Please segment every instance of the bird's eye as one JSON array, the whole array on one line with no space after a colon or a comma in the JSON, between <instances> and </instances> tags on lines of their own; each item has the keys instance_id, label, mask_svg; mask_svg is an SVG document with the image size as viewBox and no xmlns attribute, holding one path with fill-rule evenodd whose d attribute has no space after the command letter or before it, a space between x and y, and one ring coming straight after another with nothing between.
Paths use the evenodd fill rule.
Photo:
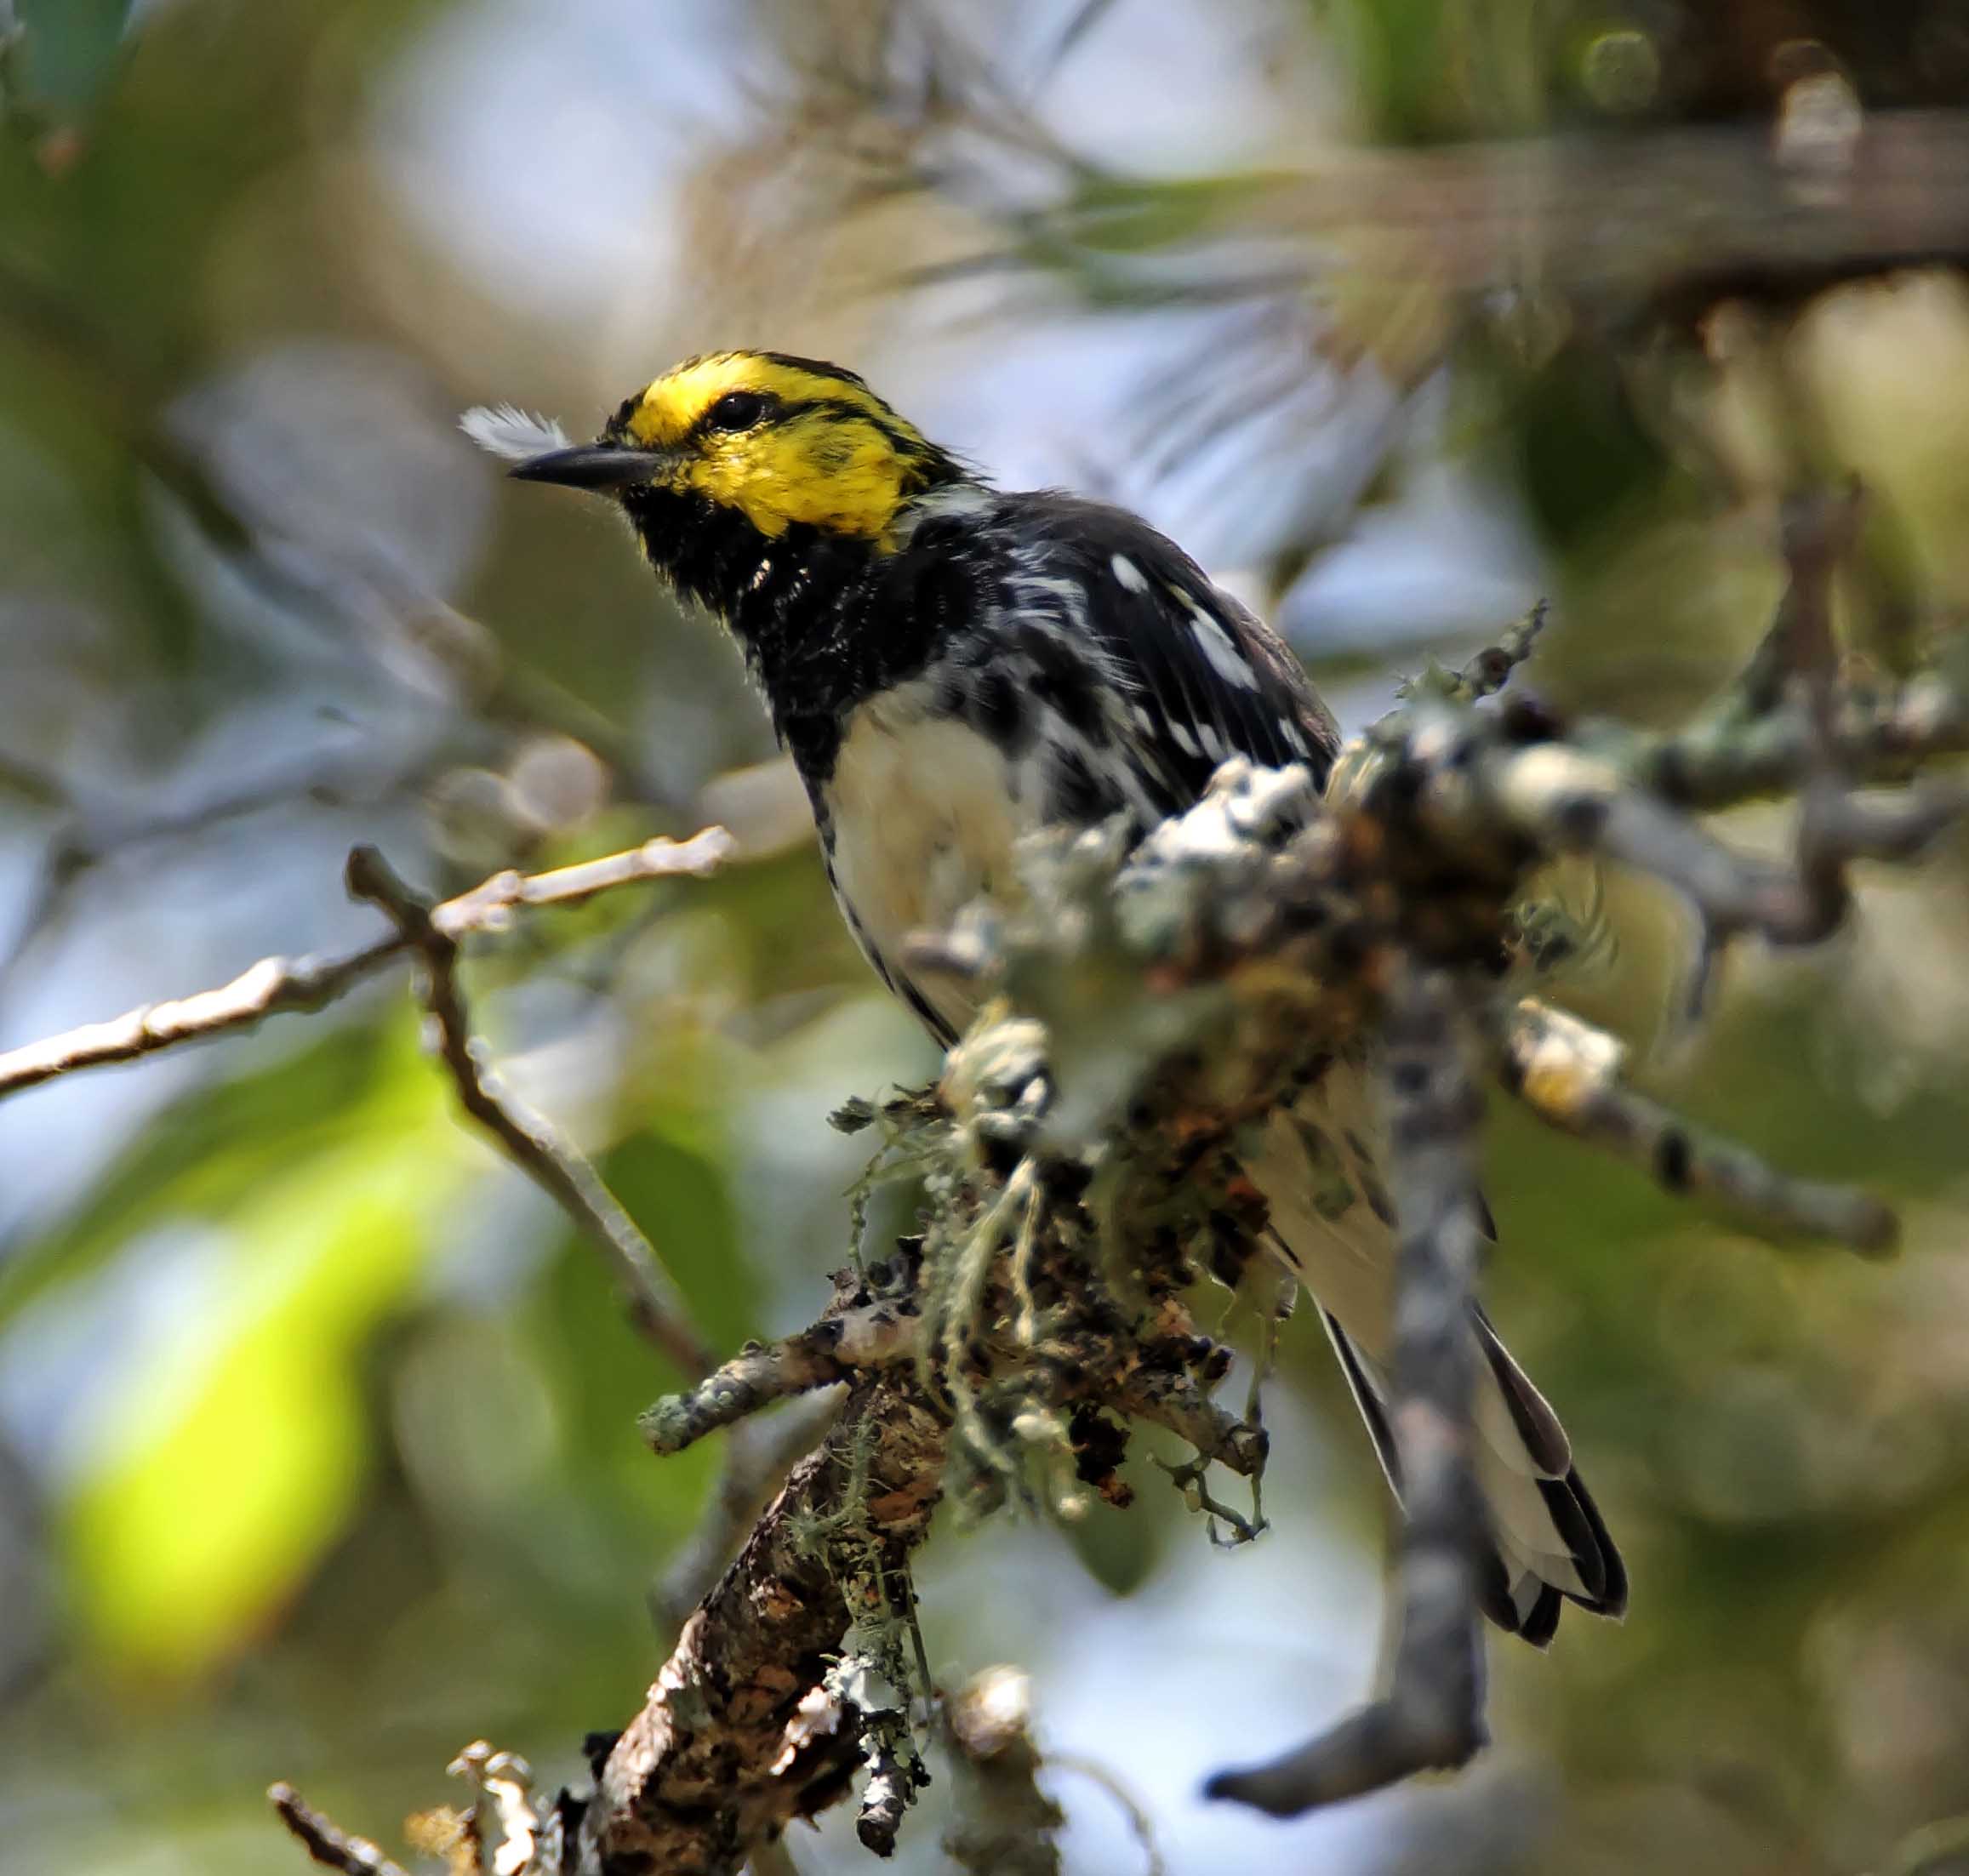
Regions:
<instances>
[{"instance_id":1,"label":"bird's eye","mask_svg":"<svg viewBox=\"0 0 1969 1876\"><path fill-rule=\"evenodd\" d=\"M706 428L725 431L741 431L753 427L767 415L770 402L762 393L747 391L733 391L721 396L707 410L703 419Z\"/></svg>"}]
</instances>

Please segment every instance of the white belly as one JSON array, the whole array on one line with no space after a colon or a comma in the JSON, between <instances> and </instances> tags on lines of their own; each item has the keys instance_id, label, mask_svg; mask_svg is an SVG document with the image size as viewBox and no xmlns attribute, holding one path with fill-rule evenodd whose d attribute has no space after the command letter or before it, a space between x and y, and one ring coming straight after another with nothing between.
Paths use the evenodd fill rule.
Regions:
<instances>
[{"instance_id":1,"label":"white belly","mask_svg":"<svg viewBox=\"0 0 1969 1876\"><path fill-rule=\"evenodd\" d=\"M825 794L834 834L831 867L836 892L864 949L884 974L896 979L905 940L912 933L946 929L963 907L982 896L1006 899L1017 892L1013 861L1013 843L1030 823L1030 790L996 745L955 719L928 715L922 689L910 685L859 707L852 718ZM917 990L954 1029L962 1029L973 1010L963 986L920 980Z\"/></svg>"}]
</instances>

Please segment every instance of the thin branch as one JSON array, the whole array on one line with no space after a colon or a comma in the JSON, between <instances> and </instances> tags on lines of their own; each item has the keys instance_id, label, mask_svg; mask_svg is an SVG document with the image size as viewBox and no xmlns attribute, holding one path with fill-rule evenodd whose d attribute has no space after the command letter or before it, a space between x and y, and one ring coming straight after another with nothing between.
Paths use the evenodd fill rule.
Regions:
<instances>
[{"instance_id":1,"label":"thin branch","mask_svg":"<svg viewBox=\"0 0 1969 1876\"><path fill-rule=\"evenodd\" d=\"M1515 670L1529 660L1548 619L1548 602L1542 598L1521 618L1503 633L1497 643L1482 648L1467 662L1453 680L1454 694L1473 702L1492 695L1503 689Z\"/></svg>"},{"instance_id":2,"label":"thin branch","mask_svg":"<svg viewBox=\"0 0 1969 1876\"><path fill-rule=\"evenodd\" d=\"M509 870L494 875L472 890L431 909L431 923L454 939L472 932L501 928L513 909L572 906L624 886L682 875L701 879L717 870L736 851L733 838L722 827L711 826L680 842L660 835L627 850L529 876Z\"/></svg>"},{"instance_id":3,"label":"thin branch","mask_svg":"<svg viewBox=\"0 0 1969 1876\"><path fill-rule=\"evenodd\" d=\"M1144 1805L1124 1782L1105 1765L1082 1755L1047 1751L1042 1762L1043 1770L1075 1775L1086 1779L1108 1793L1121 1809L1144 1856L1142 1876L1168 1876L1167 1867L1156 1839L1153 1819Z\"/></svg>"},{"instance_id":4,"label":"thin branch","mask_svg":"<svg viewBox=\"0 0 1969 1876\"><path fill-rule=\"evenodd\" d=\"M140 1006L113 1019L81 1027L0 1054L0 1098L80 1069L127 1062L189 1041L256 1024L266 1016L281 1012L319 1010L406 950L401 938L381 939L354 953L334 958L264 958L227 984L177 1000Z\"/></svg>"},{"instance_id":5,"label":"thin branch","mask_svg":"<svg viewBox=\"0 0 1969 1876\"><path fill-rule=\"evenodd\" d=\"M280 1782L269 1788L267 1797L287 1829L303 1845L315 1862L351 1876L408 1876L405 1871L370 1840L345 1834L322 1816L308 1807L291 1785Z\"/></svg>"},{"instance_id":6,"label":"thin branch","mask_svg":"<svg viewBox=\"0 0 1969 1876\"><path fill-rule=\"evenodd\" d=\"M335 957L264 958L225 984L178 1000L140 1006L108 1021L87 1025L0 1053L0 1098L69 1073L130 1061L179 1045L253 1026L275 1012L317 1011L411 950L413 942L401 931ZM431 923L449 938L501 927L516 908L574 904L614 887L681 874L700 877L716 869L733 851L729 835L714 826L681 842L656 839L624 853L533 877L506 870L431 911Z\"/></svg>"},{"instance_id":7,"label":"thin branch","mask_svg":"<svg viewBox=\"0 0 1969 1876\"><path fill-rule=\"evenodd\" d=\"M1125 1416L1160 1426L1189 1441L1201 1460L1221 1464L1241 1476L1251 1478L1263 1472L1269 1449L1269 1438L1262 1426L1233 1414L1213 1401L1192 1373L1173 1366L1134 1365L1123 1375L1111 1390L1111 1406Z\"/></svg>"},{"instance_id":8,"label":"thin branch","mask_svg":"<svg viewBox=\"0 0 1969 1876\"><path fill-rule=\"evenodd\" d=\"M1595 725L1591 739L1615 768L1673 807L1712 812L1795 790L1808 767L1815 728L1802 704L1795 703L1743 723L1707 721L1673 733L1641 734ZM1918 764L1937 756L1969 754L1969 695L1939 673L1928 672L1882 694L1848 686L1834 713L1833 733L1841 770L1858 784L1900 782Z\"/></svg>"},{"instance_id":9,"label":"thin branch","mask_svg":"<svg viewBox=\"0 0 1969 1876\"><path fill-rule=\"evenodd\" d=\"M1420 1771L1462 1765L1483 1742L1481 1642L1477 1632L1477 1565L1485 1525L1470 1456L1475 1343L1466 1330L1483 1232L1475 1176L1475 1132L1481 1105L1467 1072L1452 979L1408 966L1396 978L1384 1023L1392 1153L1390 1170L1401 1239L1395 1281L1391 1411L1405 1507L1396 1582L1402 1616L1390 1691L1299 1749L1265 1765L1215 1776L1205 1790L1283 1817L1374 1790Z\"/></svg>"},{"instance_id":10,"label":"thin branch","mask_svg":"<svg viewBox=\"0 0 1969 1876\"><path fill-rule=\"evenodd\" d=\"M1621 1079L1622 1052L1613 1039L1562 1012L1527 997L1510 1011L1498 1039L1498 1075L1503 1086L1547 1124L1611 1150L1639 1167L1671 1195L1710 1195L1753 1223L1779 1234L1827 1240L1874 1256L1892 1252L1898 1234L1893 1213L1880 1200L1852 1188L1795 1178L1774 1169L1738 1144L1707 1134L1624 1084Z\"/></svg>"},{"instance_id":11,"label":"thin branch","mask_svg":"<svg viewBox=\"0 0 1969 1876\"><path fill-rule=\"evenodd\" d=\"M716 1365L708 1343L692 1321L688 1304L663 1268L650 1242L580 1152L539 1117L497 1087L481 1060L458 977L458 940L437 927L432 911L398 878L375 849L360 846L350 855L347 875L351 893L379 905L396 921L403 940L419 952L425 967L424 998L437 1029L440 1052L465 1110L535 1183L566 1210L614 1267L634 1326L690 1376L704 1375Z\"/></svg>"},{"instance_id":12,"label":"thin branch","mask_svg":"<svg viewBox=\"0 0 1969 1876\"><path fill-rule=\"evenodd\" d=\"M676 1453L721 1428L730 1426L777 1400L848 1379L854 1373L911 1360L919 1331L918 1307L913 1297L865 1297L864 1301L829 1311L808 1328L770 1344L753 1343L704 1377L688 1392L662 1398L645 1411L639 1423L646 1441L660 1457Z\"/></svg>"}]
</instances>

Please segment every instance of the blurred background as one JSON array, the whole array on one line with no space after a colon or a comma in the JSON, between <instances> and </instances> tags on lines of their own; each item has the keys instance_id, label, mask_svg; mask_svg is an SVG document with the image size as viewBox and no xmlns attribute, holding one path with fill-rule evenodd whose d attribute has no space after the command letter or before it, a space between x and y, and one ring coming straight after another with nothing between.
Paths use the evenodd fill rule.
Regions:
<instances>
[{"instance_id":1,"label":"blurred background","mask_svg":"<svg viewBox=\"0 0 1969 1876\"><path fill-rule=\"evenodd\" d=\"M845 1251L860 1147L825 1127L828 1109L934 1066L838 930L794 790L727 647L669 607L598 507L509 484L456 431L462 406L509 398L589 433L625 394L686 352L751 343L837 358L998 478L1072 485L1139 506L1287 629L1352 727L1387 706L1398 676L1467 651L1542 593L1555 610L1533 683L1563 705L1674 722L1726 677L1775 601L1774 500L1794 481L1857 470L1875 497L1844 610L1863 656L1898 665L1969 611L1969 288L1943 269L1662 306L1641 260L1706 201L1648 180L1651 139L1699 123L1762 148L1789 113L1836 140L1856 111L1969 99L1969 23L1955 0L1861 8L1845 0L0 0L0 1047L225 979L261 955L351 946L378 927L340 890L346 848L368 840L433 891L724 819L748 855L719 878L622 894L475 944L467 978L504 1075L592 1149L724 1347L808 1320ZM1913 877L1867 879L1854 928L1810 959L1736 961L1703 1037L1650 1072L1657 1088L1796 1168L1874 1183L1905 1209L1906 1249L1886 1269L1755 1242L1504 1112L1492 1131L1493 1311L1568 1421L1635 1582L1624 1628L1568 1619L1549 1656L1493 1649L1494 1747L1471 1774L1284 1827L1200 1804L1204 1773L1300 1739L1357 1696L1374 1669L1387 1506L1315 1320L1291 1324L1270 1399L1270 1537L1224 1554L1149 1472L1132 1512L940 1534L919 1574L932 1661L951 1679L1004 1658L1033 1672L1042 1741L1105 1765L1141 1798L1173 1872L1884 1872L1915 1831L1969 1811L1969 892L1959 845ZM311 1017L25 1092L0 1107L0 1839L9 1868L214 1876L300 1867L260 1797L273 1777L386 1844L478 1735L573 1781L583 1731L622 1724L670 1645L647 1594L700 1514L716 1455L653 1461L632 1421L675 1378L624 1324L599 1260L451 1111L401 975ZM1450 197L1361 164L1555 134L1634 157L1633 270L1561 241L1470 258ZM1601 953L1565 994L1647 1050L1661 1033L1690 936L1672 905L1608 880ZM1063 1771L1071 1871L1143 1867L1113 1799ZM845 1811L792 1846L807 1873L865 1867ZM1276 179L1311 179L1342 212L1301 223L1278 208ZM897 1868L939 1869L934 1803L906 1828ZM1736 816L1732 838L1781 838L1776 813Z\"/></svg>"}]
</instances>

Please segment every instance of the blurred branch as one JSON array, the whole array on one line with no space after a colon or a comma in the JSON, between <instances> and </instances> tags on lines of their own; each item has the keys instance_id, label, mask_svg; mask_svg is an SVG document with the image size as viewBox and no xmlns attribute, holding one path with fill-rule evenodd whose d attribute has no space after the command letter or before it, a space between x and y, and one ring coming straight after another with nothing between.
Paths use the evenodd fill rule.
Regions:
<instances>
[{"instance_id":1,"label":"blurred branch","mask_svg":"<svg viewBox=\"0 0 1969 1876\"><path fill-rule=\"evenodd\" d=\"M1846 117L1786 115L1764 126L1680 128L1520 139L1429 149L1347 148L1304 170L1173 182L1106 174L996 114L993 128L1053 167L1055 198L1042 205L997 200L983 174L965 184L1008 232L1009 245L936 270L958 273L1014 266L1067 267L1106 295L1150 300L1223 300L1301 288L1312 279L1416 278L1464 300L1500 289L1551 291L1624 322L1649 312L1686 318L1725 297L1795 297L1835 282L1911 265L1969 260L1969 113L1955 111L1863 111L1849 93Z\"/></svg>"},{"instance_id":2,"label":"blurred branch","mask_svg":"<svg viewBox=\"0 0 1969 1876\"><path fill-rule=\"evenodd\" d=\"M318 1010L416 947L402 928L351 953L331 958L264 958L225 985L171 1001L143 1006L121 1016L0 1053L0 1099L69 1073L134 1060L181 1044L255 1025L270 1014ZM681 875L702 878L728 858L733 845L722 829L709 828L682 842L658 837L622 853L532 876L506 870L430 910L431 929L450 941L475 932L501 929L516 909L573 904L623 885Z\"/></svg>"},{"instance_id":3,"label":"blurred branch","mask_svg":"<svg viewBox=\"0 0 1969 1876\"><path fill-rule=\"evenodd\" d=\"M1064 1811L1039 1787L1036 1777L1044 1763L1031 1736L1030 1684L1023 1672L1001 1665L978 1674L949 1702L944 1720L956 1781L954 1819L946 1832L944 1847L958 1867L973 1876L1058 1876L1062 1867L1057 1834L1066 1821Z\"/></svg>"},{"instance_id":4,"label":"blurred branch","mask_svg":"<svg viewBox=\"0 0 1969 1876\"><path fill-rule=\"evenodd\" d=\"M326 1818L306 1805L292 1786L281 1782L270 1788L267 1795L281 1821L305 1849L315 1862L351 1876L408 1876L406 1872L368 1839L345 1835Z\"/></svg>"},{"instance_id":5,"label":"blurred branch","mask_svg":"<svg viewBox=\"0 0 1969 1876\"><path fill-rule=\"evenodd\" d=\"M1135 1794L1106 1766L1079 1754L1049 1752L1044 1756L1044 1768L1079 1776L1106 1792L1121 1809L1144 1855L1142 1876L1168 1876L1167 1867L1157 1843L1152 1819Z\"/></svg>"},{"instance_id":6,"label":"blurred branch","mask_svg":"<svg viewBox=\"0 0 1969 1876\"><path fill-rule=\"evenodd\" d=\"M425 966L424 1000L437 1026L439 1052L465 1113L497 1142L512 1160L564 1209L610 1262L623 1288L631 1323L688 1375L702 1375L716 1366L716 1358L691 1320L688 1305L667 1274L649 1241L581 1153L548 1123L497 1086L483 1065L457 975L459 939L437 923L437 912L415 896L374 847L358 847L350 856L346 874L351 893L385 909ZM586 870L611 884L635 875L633 870L608 871L612 862L596 862ZM478 913L469 905L462 915L467 922ZM634 856L614 856L614 862L632 861ZM524 904L523 882L515 882Z\"/></svg>"},{"instance_id":7,"label":"blurred branch","mask_svg":"<svg viewBox=\"0 0 1969 1876\"><path fill-rule=\"evenodd\" d=\"M1784 1233L1841 1243L1863 1252L1884 1254L1893 1248L1898 1229L1892 1212L1876 1199L1852 1189L1791 1177L1736 1144L1708 1135L1619 1081L1620 1052L1614 1040L1566 1013L1527 997L1515 1006L1503 1035L1498 1070L1501 1084L1546 1123L1607 1148L1636 1165L1671 1195L1711 1195L1743 1216Z\"/></svg>"},{"instance_id":8,"label":"blurred branch","mask_svg":"<svg viewBox=\"0 0 1969 1876\"><path fill-rule=\"evenodd\" d=\"M1390 1691L1298 1749L1265 1766L1216 1775L1205 1790L1282 1817L1376 1789L1421 1771L1463 1765L1483 1742L1481 1641L1477 1631L1477 1568L1485 1519L1471 1461L1475 1342L1466 1330L1484 1231L1476 1177L1476 1132L1482 1104L1470 1078L1457 1000L1447 976L1402 966L1390 991L1382 1027L1392 1155L1390 1172L1401 1233L1393 1308L1394 1347L1390 1406L1404 1514L1396 1571L1401 1624Z\"/></svg>"},{"instance_id":9,"label":"blurred branch","mask_svg":"<svg viewBox=\"0 0 1969 1876\"><path fill-rule=\"evenodd\" d=\"M1932 1823L1913 1833L1898 1846L1882 1876L1957 1876L1969 1856L1969 1818L1958 1817Z\"/></svg>"}]
</instances>

